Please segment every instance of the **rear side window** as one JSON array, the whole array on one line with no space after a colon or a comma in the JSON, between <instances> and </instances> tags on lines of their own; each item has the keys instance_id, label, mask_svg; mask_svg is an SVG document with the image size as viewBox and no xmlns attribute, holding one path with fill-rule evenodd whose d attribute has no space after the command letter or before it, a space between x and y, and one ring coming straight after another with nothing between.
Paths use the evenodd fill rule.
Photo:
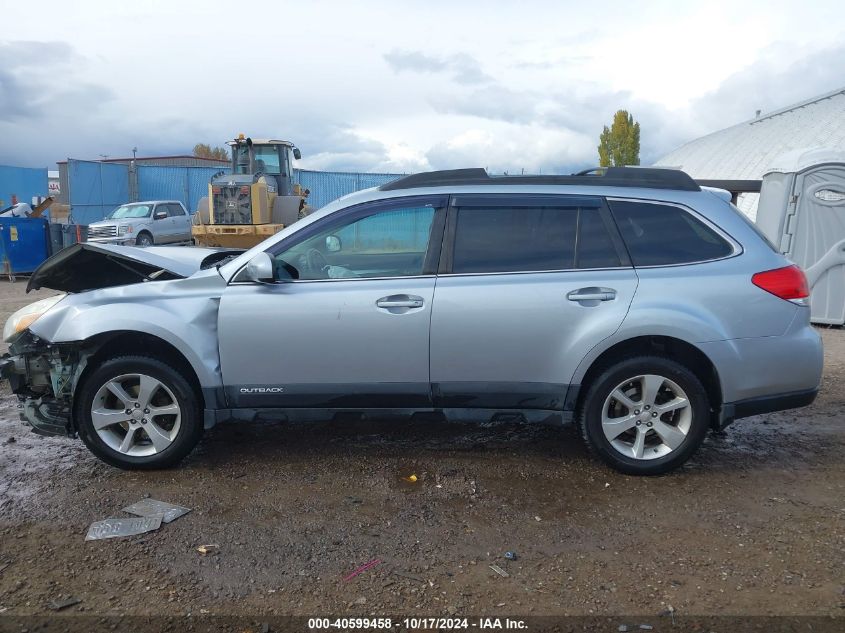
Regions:
<instances>
[{"instance_id":1,"label":"rear side window","mask_svg":"<svg viewBox=\"0 0 845 633\"><path fill-rule=\"evenodd\" d=\"M600 214L598 209L580 209L579 214L579 227L576 268L596 268L617 267L621 265L620 258L612 240L608 229Z\"/></svg>"},{"instance_id":2,"label":"rear side window","mask_svg":"<svg viewBox=\"0 0 845 633\"><path fill-rule=\"evenodd\" d=\"M534 208L464 208L459 210L456 228L452 272L457 273L537 271L568 269L573 268L574 262L577 222L577 209Z\"/></svg>"},{"instance_id":3,"label":"rear side window","mask_svg":"<svg viewBox=\"0 0 845 633\"><path fill-rule=\"evenodd\" d=\"M598 211L594 209L558 208L524 208L497 207L493 208L461 208L458 212L455 234L452 273L520 272L566 270L577 268L614 267L620 265L620 260Z\"/></svg>"},{"instance_id":4,"label":"rear side window","mask_svg":"<svg viewBox=\"0 0 845 633\"><path fill-rule=\"evenodd\" d=\"M614 201L609 201L612 212L635 266L671 265L705 261L726 257L734 251L729 243L706 225L681 208L672 205L635 201Z\"/></svg>"}]
</instances>

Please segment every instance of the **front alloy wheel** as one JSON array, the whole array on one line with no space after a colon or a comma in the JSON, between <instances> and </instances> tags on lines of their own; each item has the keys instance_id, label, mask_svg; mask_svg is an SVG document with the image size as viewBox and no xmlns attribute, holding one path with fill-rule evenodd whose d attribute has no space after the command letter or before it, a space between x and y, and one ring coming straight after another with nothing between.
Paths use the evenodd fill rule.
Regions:
<instances>
[{"instance_id":1,"label":"front alloy wheel","mask_svg":"<svg viewBox=\"0 0 845 633\"><path fill-rule=\"evenodd\" d=\"M169 448L178 435L181 425L181 409L175 396L161 381L144 374L126 374L114 378L101 386L94 398L91 409L92 424L97 434L110 448L126 455L147 456L162 452Z\"/></svg>"},{"instance_id":2,"label":"front alloy wheel","mask_svg":"<svg viewBox=\"0 0 845 633\"><path fill-rule=\"evenodd\" d=\"M154 241L151 235L146 232L141 232L136 239L136 246L143 247L148 247L153 245Z\"/></svg>"},{"instance_id":3,"label":"front alloy wheel","mask_svg":"<svg viewBox=\"0 0 845 633\"><path fill-rule=\"evenodd\" d=\"M94 371L83 377L74 399L74 420L81 438L92 452L108 463L124 469L148 469L169 467L176 464L192 450L202 436L203 428L200 400L196 390L179 370L156 359L143 356L122 356L103 361Z\"/></svg>"}]
</instances>

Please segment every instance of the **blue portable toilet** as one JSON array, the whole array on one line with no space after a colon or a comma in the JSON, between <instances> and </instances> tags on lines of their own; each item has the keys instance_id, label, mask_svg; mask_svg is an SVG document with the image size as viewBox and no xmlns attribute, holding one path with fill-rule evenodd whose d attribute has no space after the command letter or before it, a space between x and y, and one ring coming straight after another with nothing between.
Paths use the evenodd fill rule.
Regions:
<instances>
[{"instance_id":1,"label":"blue portable toilet","mask_svg":"<svg viewBox=\"0 0 845 633\"><path fill-rule=\"evenodd\" d=\"M0 261L3 273L11 278L16 274L33 272L50 254L50 245L49 224L46 218L0 217Z\"/></svg>"}]
</instances>

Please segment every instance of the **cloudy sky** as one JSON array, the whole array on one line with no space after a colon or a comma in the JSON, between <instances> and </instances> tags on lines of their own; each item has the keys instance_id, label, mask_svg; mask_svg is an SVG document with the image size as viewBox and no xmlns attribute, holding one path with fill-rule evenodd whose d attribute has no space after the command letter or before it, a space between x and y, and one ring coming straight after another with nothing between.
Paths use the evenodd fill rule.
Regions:
<instances>
[{"instance_id":1,"label":"cloudy sky","mask_svg":"<svg viewBox=\"0 0 845 633\"><path fill-rule=\"evenodd\" d=\"M140 155L187 154L196 142L219 144L239 133L288 138L301 147L303 168L403 172L479 165L496 172L567 172L597 163L596 138L618 108L629 109L642 126L642 161L645 165L690 139L806 98L845 86L845 32L840 1L706 1L600 2L469 0L322 1L138 0L131 2L19 2L0 0L0 164L54 167L56 159L130 156L134 146Z\"/></svg>"}]
</instances>

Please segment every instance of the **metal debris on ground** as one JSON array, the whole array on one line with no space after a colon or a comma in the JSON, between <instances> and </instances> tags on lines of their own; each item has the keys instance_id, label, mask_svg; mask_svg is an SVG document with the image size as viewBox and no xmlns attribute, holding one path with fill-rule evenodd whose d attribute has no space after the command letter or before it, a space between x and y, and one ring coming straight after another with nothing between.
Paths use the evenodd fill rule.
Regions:
<instances>
[{"instance_id":1,"label":"metal debris on ground","mask_svg":"<svg viewBox=\"0 0 845 633\"><path fill-rule=\"evenodd\" d=\"M110 518L92 523L89 528L85 539L86 541L129 536L136 535L156 530L161 526L162 520L161 516L153 516L151 517L125 518Z\"/></svg>"},{"instance_id":2,"label":"metal debris on ground","mask_svg":"<svg viewBox=\"0 0 845 633\"><path fill-rule=\"evenodd\" d=\"M197 547L197 551L203 555L211 553L219 548L219 545L215 544L205 544Z\"/></svg>"},{"instance_id":3,"label":"metal debris on ground","mask_svg":"<svg viewBox=\"0 0 845 633\"><path fill-rule=\"evenodd\" d=\"M513 561L517 560L518 557L515 551L508 551L506 552L505 553L505 559Z\"/></svg>"},{"instance_id":4,"label":"metal debris on ground","mask_svg":"<svg viewBox=\"0 0 845 633\"><path fill-rule=\"evenodd\" d=\"M122 509L123 511L132 514L143 517L150 517L160 515L164 524L169 523L191 511L189 508L149 498L146 498Z\"/></svg>"},{"instance_id":5,"label":"metal debris on ground","mask_svg":"<svg viewBox=\"0 0 845 633\"><path fill-rule=\"evenodd\" d=\"M506 578L509 577L509 573L497 565L493 564L494 565L490 565L490 569L501 576Z\"/></svg>"},{"instance_id":6,"label":"metal debris on ground","mask_svg":"<svg viewBox=\"0 0 845 633\"><path fill-rule=\"evenodd\" d=\"M383 562L379 559L374 559L358 567L345 577L343 579L345 583L357 576L363 572L372 568Z\"/></svg>"},{"instance_id":7,"label":"metal debris on ground","mask_svg":"<svg viewBox=\"0 0 845 633\"><path fill-rule=\"evenodd\" d=\"M62 600L53 601L47 605L50 610L58 611L75 605L81 603L81 599L75 597L71 597L66 599Z\"/></svg>"}]
</instances>

